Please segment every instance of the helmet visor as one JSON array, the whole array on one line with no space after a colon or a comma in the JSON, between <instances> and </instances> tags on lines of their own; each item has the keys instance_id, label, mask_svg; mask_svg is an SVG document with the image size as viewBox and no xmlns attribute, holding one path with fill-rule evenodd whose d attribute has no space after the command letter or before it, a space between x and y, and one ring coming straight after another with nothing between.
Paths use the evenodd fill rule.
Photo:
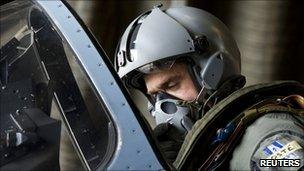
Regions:
<instances>
[{"instance_id":1,"label":"helmet visor","mask_svg":"<svg viewBox=\"0 0 304 171\"><path fill-rule=\"evenodd\" d=\"M176 60L168 60L166 61L157 61L150 63L138 68L137 71L138 71L144 74L154 73L158 72L162 70L169 70L174 64Z\"/></svg>"}]
</instances>

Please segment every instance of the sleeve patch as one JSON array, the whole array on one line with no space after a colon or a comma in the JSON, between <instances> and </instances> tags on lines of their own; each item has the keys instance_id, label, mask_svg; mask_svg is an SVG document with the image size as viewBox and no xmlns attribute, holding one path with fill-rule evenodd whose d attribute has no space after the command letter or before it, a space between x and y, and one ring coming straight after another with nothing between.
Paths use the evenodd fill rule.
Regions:
<instances>
[{"instance_id":1,"label":"sleeve patch","mask_svg":"<svg viewBox=\"0 0 304 171\"><path fill-rule=\"evenodd\" d=\"M266 156L269 156L283 148L283 144L282 144L278 141L273 141L272 143L263 149L264 152Z\"/></svg>"},{"instance_id":2,"label":"sleeve patch","mask_svg":"<svg viewBox=\"0 0 304 171\"><path fill-rule=\"evenodd\" d=\"M269 148L272 153L269 157L267 154L269 160L270 159L296 159L300 157L296 154L294 152L303 148L295 141L292 141L283 146L281 146L282 144L279 145L282 147L279 147L275 145L273 145L273 143L269 146L272 146ZM268 145L265 149L269 147Z\"/></svg>"}]
</instances>

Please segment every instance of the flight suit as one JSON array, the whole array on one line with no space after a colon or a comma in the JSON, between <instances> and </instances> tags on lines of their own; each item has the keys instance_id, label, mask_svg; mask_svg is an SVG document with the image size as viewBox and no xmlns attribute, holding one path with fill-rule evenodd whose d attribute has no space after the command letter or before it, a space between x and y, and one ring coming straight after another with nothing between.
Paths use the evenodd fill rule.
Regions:
<instances>
[{"instance_id":1,"label":"flight suit","mask_svg":"<svg viewBox=\"0 0 304 171\"><path fill-rule=\"evenodd\" d=\"M277 170L278 168L283 170L296 170L303 168L304 128L304 109L303 105L304 85L297 82L285 81L265 84L261 84L243 88L233 93L229 96L221 101L210 109L205 116L196 122L192 129L188 134L174 163L175 167L180 170L220 170L224 169L237 170ZM281 163L271 163L270 159L286 159L290 161L290 167L277 166ZM269 160L272 167L261 165L261 160ZM296 160L301 163L292 163Z\"/></svg>"}]
</instances>

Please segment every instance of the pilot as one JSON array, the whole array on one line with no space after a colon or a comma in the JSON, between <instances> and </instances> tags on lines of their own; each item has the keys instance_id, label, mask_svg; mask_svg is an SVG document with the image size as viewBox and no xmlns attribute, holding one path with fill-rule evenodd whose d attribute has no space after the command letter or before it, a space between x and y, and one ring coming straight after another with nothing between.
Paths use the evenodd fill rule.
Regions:
<instances>
[{"instance_id":1,"label":"pilot","mask_svg":"<svg viewBox=\"0 0 304 171\"><path fill-rule=\"evenodd\" d=\"M115 67L127 88L135 88L141 91L147 98L149 102L149 112L154 116L157 125L154 132L163 153L169 162L174 162L175 168L183 170L210 170L217 169L246 170L285 169L295 170L303 167L304 130L304 97L304 85L297 82L291 81L282 81L251 86L243 88L245 84L245 77L241 75L241 66L240 53L236 43L228 29L223 23L214 16L200 9L189 7L171 8L163 10L159 6L139 16L128 26L121 39L116 50L115 59Z\"/></svg>"}]
</instances>

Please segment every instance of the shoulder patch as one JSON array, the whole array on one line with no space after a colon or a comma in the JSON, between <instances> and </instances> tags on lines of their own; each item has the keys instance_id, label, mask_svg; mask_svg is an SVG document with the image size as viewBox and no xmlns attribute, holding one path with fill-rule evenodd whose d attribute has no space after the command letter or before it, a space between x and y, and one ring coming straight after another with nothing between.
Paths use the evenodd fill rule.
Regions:
<instances>
[{"instance_id":1,"label":"shoulder patch","mask_svg":"<svg viewBox=\"0 0 304 171\"><path fill-rule=\"evenodd\" d=\"M284 134L283 132L271 136L261 141L260 144L254 153L251 158L251 162L250 167L253 168L258 168L261 170L265 169L265 167L260 165L262 161L266 161L273 162L272 164L276 165L276 162L282 161L286 161L290 162L299 161L300 163L300 167L296 166L297 167L292 167L289 169L296 170L302 167L304 163L304 142L302 137L299 137L289 134L289 132L285 132ZM274 167L277 169L281 167L277 166L278 167Z\"/></svg>"},{"instance_id":2,"label":"shoulder patch","mask_svg":"<svg viewBox=\"0 0 304 171\"><path fill-rule=\"evenodd\" d=\"M301 156L299 156L295 153L293 152L295 152L302 149L302 147L296 142L298 141L290 141L292 142L288 142L286 145L282 146L280 145L281 147L267 158L270 159L297 159Z\"/></svg>"},{"instance_id":3,"label":"shoulder patch","mask_svg":"<svg viewBox=\"0 0 304 171\"><path fill-rule=\"evenodd\" d=\"M276 141L273 141L270 145L266 146L263 150L266 156L270 156L271 155L283 148L283 143L282 145L279 141L275 140Z\"/></svg>"}]
</instances>

